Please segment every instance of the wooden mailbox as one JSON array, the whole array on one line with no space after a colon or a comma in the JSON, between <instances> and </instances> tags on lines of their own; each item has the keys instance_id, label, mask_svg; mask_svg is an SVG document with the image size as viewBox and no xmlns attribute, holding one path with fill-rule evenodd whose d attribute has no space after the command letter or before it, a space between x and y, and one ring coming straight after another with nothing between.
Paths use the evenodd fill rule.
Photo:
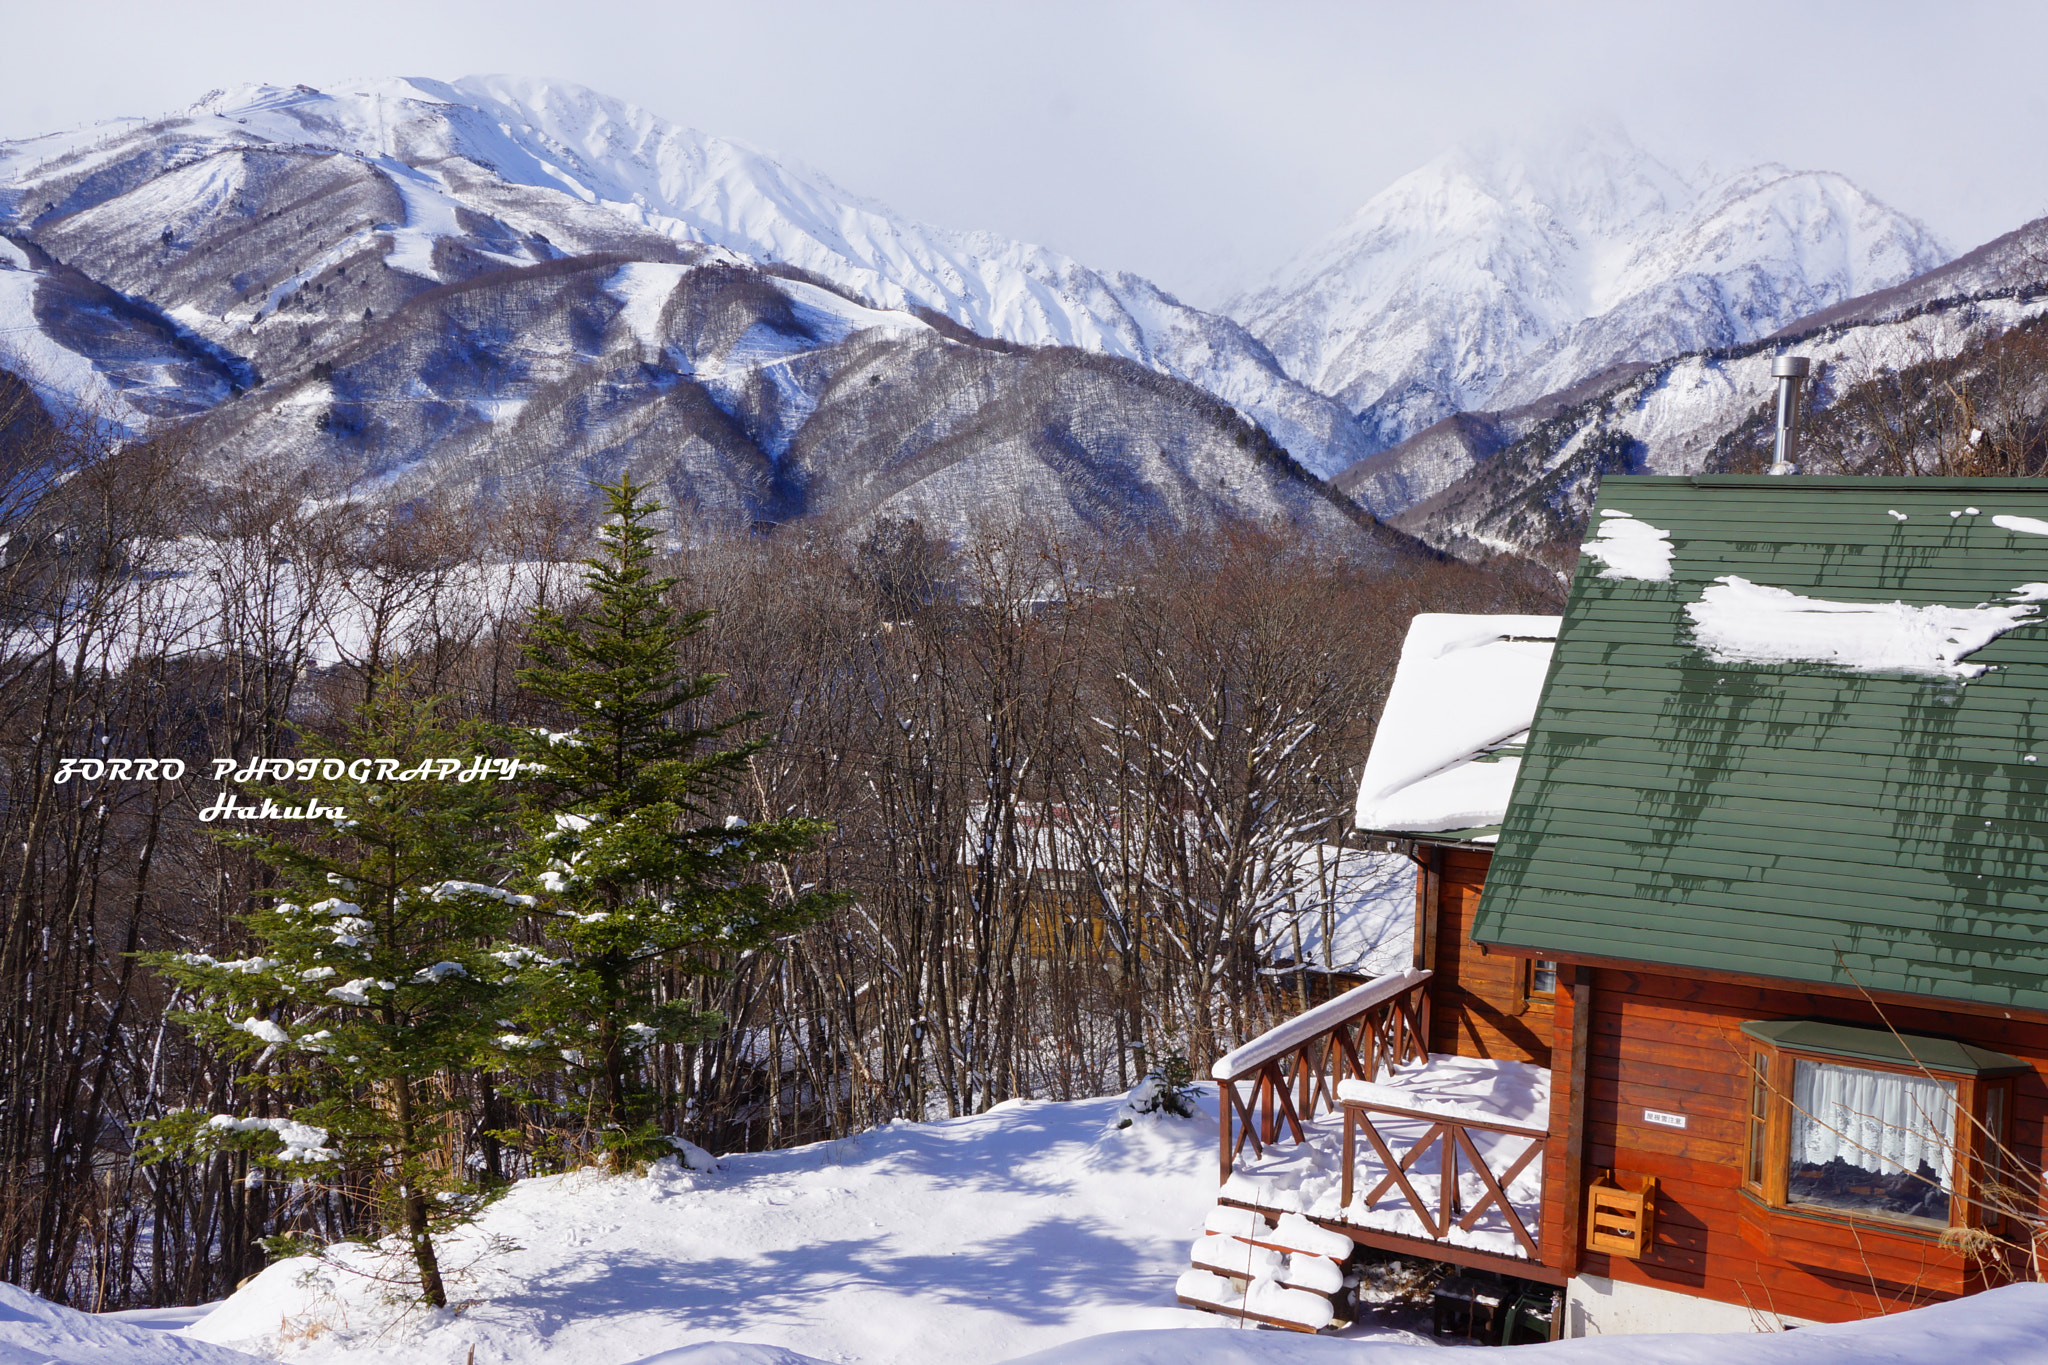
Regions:
<instances>
[{"instance_id":1,"label":"wooden mailbox","mask_svg":"<svg viewBox=\"0 0 2048 1365\"><path fill-rule=\"evenodd\" d=\"M1650 1177L1619 1176L1610 1169L1589 1187L1586 1220L1586 1249L1638 1260L1652 1243L1654 1229L1656 1178Z\"/></svg>"}]
</instances>

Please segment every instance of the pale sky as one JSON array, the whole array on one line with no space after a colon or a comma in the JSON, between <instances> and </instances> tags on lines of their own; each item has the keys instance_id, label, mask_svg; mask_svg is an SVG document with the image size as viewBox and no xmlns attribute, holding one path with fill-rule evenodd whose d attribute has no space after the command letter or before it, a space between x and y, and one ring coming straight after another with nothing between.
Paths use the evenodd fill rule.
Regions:
<instances>
[{"instance_id":1,"label":"pale sky","mask_svg":"<svg viewBox=\"0 0 2048 1365\"><path fill-rule=\"evenodd\" d=\"M1842 172L1964 249L2048 211L2048 82L2041 74L2048 6L2011 3L1472 3L1326 4L1260 0L1032 0L1028 3L822 2L351 0L346 4L5 0L0 5L0 139L184 107L211 88L255 81L315 84L370 74L443 78L496 71L568 79L629 100L667 118L790 157L917 219L1042 242L1098 268L1129 268L1206 307L1333 229L1371 194L1461 139L1611 114L1645 147L1679 168L1771 161Z\"/></svg>"}]
</instances>

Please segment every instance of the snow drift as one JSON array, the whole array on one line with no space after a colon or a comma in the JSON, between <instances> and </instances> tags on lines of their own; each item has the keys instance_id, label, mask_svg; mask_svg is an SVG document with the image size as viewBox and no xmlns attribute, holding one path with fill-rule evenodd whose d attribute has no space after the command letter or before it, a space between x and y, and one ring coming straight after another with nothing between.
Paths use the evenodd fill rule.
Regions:
<instances>
[{"instance_id":1,"label":"snow drift","mask_svg":"<svg viewBox=\"0 0 2048 1365\"><path fill-rule=\"evenodd\" d=\"M98 1316L55 1305L14 1286L0 1282L0 1365L258 1365L257 1358L234 1350L137 1325L114 1316Z\"/></svg>"}]
</instances>

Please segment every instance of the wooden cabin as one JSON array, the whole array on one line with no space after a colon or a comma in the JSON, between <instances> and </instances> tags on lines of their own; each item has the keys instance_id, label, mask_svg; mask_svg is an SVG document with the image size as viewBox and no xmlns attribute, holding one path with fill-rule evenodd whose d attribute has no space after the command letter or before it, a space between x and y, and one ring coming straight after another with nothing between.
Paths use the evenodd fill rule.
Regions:
<instances>
[{"instance_id":1,"label":"wooden cabin","mask_svg":"<svg viewBox=\"0 0 2048 1365\"><path fill-rule=\"evenodd\" d=\"M1554 1287L1564 1281L1530 1256L1540 1224L1543 1125L1547 1121L1553 979L1519 958L1481 954L1466 935L1516 776L1559 625L1555 616L1424 615L1413 620L1362 777L1355 822L1409 858L1415 868L1414 918L1405 967L1349 991L1233 1051L1214 1066L1222 1099L1220 1201L1179 1288L1182 1303L1274 1324L1313 1329L1335 1318L1341 1293L1320 1291L1355 1244L1488 1270ZM1341 1098L1340 1090L1392 1081L1372 1109ZM1380 1145L1417 1157L1392 1182ZM1477 1121L1437 1123L1438 1111L1465 1113L1481 1105ZM1458 1179L1441 1180L1446 1159ZM1355 1188L1361 1170L1374 1188Z\"/></svg>"},{"instance_id":2,"label":"wooden cabin","mask_svg":"<svg viewBox=\"0 0 2048 1365\"><path fill-rule=\"evenodd\" d=\"M1221 1061L1223 1189L1183 1299L1300 1328L1323 1316L1310 1283L1327 1281L1304 1227L1563 1289L1562 1333L1759 1328L1851 1319L1963 1295L2018 1275L2043 1226L2043 1131L2048 1109L2048 495L2039 481L1705 477L1609 479L1520 751L1499 829L1438 823L1400 804L1401 786L1361 791L1360 827L1403 840L1418 864L1417 964L1251 1041ZM1262 1254L1264 1277L1228 1275L1233 1239ZM1392 697L1367 772L1379 761L1397 720ZM1523 628L1502 617L1495 649Z\"/></svg>"}]
</instances>

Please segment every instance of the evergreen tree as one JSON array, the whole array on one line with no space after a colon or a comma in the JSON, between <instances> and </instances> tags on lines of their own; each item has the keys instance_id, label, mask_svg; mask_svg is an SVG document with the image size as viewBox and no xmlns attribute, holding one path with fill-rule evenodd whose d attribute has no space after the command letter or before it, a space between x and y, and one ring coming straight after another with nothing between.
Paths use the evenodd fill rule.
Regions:
<instances>
[{"instance_id":1,"label":"evergreen tree","mask_svg":"<svg viewBox=\"0 0 2048 1365\"><path fill-rule=\"evenodd\" d=\"M721 675L682 673L677 651L710 618L710 612L675 613L665 601L676 580L652 573L655 504L639 500L645 489L624 478L603 488L610 514L585 578L590 601L573 617L542 609L532 622L533 664L517 675L525 690L553 705L570 729L521 733L515 741L542 773L530 790L525 860L549 930L552 958L525 967L518 1016L537 1065L564 1061L583 1096L586 1127L615 1171L666 1152L640 1062L648 1045L702 1040L723 1022L662 990L664 973L715 973L720 957L761 949L830 910L837 898L817 892L775 893L764 872L809 848L830 827L816 819L788 818L751 823L721 810L740 786L761 741L715 747L750 715L713 723L701 714Z\"/></svg>"},{"instance_id":2,"label":"evergreen tree","mask_svg":"<svg viewBox=\"0 0 2048 1365\"><path fill-rule=\"evenodd\" d=\"M248 1089L260 1096L299 1095L287 1117L179 1111L152 1126L155 1158L239 1149L257 1164L297 1178L340 1173L367 1199L384 1231L404 1239L425 1303L445 1307L447 1298L434 1235L471 1217L483 1200L444 1150L447 1120L463 1103L442 1079L491 1058L510 952L500 940L527 899L481 881L502 854L512 815L508 790L493 780L458 782L445 762L436 777L364 782L320 778L254 793L294 808L313 800L343 813L322 828L278 826L294 833L225 835L278 872L269 903L243 917L256 954L229 962L195 954L157 955L149 960L198 1001L181 1019L196 1035L251 1067ZM401 702L386 688L361 707L341 744L308 743L317 758L396 758L399 773L419 773L422 761L472 759L483 740L473 728L445 726L433 702Z\"/></svg>"}]
</instances>

